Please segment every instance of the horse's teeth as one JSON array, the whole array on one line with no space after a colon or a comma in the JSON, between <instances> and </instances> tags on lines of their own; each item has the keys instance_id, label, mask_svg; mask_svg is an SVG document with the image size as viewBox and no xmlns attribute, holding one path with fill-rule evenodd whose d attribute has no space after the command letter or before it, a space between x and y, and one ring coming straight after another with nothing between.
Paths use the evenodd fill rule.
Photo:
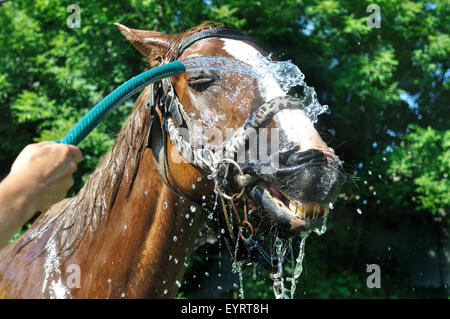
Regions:
<instances>
[{"instance_id":1,"label":"horse's teeth","mask_svg":"<svg viewBox=\"0 0 450 319\"><path fill-rule=\"evenodd\" d=\"M289 207L292 212L296 212L297 208L295 201L291 200L290 199Z\"/></svg>"},{"instance_id":2,"label":"horse's teeth","mask_svg":"<svg viewBox=\"0 0 450 319\"><path fill-rule=\"evenodd\" d=\"M321 208L321 206L319 205L314 205L314 218L318 218L320 214Z\"/></svg>"},{"instance_id":3,"label":"horse's teeth","mask_svg":"<svg viewBox=\"0 0 450 319\"><path fill-rule=\"evenodd\" d=\"M307 205L302 205L300 208L300 215L302 218L306 218L306 208L305 206Z\"/></svg>"},{"instance_id":4,"label":"horse's teeth","mask_svg":"<svg viewBox=\"0 0 450 319\"><path fill-rule=\"evenodd\" d=\"M319 204L305 203L303 203L297 200L290 200L289 203L289 209L295 214L301 218L306 219L316 219L320 217L326 217L329 212L329 208Z\"/></svg>"}]
</instances>

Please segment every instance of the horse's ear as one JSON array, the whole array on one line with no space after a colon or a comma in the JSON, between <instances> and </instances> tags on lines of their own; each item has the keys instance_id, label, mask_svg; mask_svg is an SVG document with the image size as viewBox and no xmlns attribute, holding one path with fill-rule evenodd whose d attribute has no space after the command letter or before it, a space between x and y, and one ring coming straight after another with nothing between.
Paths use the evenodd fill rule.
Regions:
<instances>
[{"instance_id":1,"label":"horse's ear","mask_svg":"<svg viewBox=\"0 0 450 319\"><path fill-rule=\"evenodd\" d=\"M168 34L155 31L132 29L118 23L115 23L123 35L129 40L131 44L139 50L144 56L148 58L151 65L153 67L159 64L164 56L166 55L170 47L170 35Z\"/></svg>"}]
</instances>

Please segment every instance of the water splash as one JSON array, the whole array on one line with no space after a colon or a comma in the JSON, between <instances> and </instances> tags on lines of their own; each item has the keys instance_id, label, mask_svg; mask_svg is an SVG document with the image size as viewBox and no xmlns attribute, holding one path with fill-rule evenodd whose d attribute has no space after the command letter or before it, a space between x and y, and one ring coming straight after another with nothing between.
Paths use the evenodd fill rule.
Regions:
<instances>
[{"instance_id":1,"label":"water splash","mask_svg":"<svg viewBox=\"0 0 450 319\"><path fill-rule=\"evenodd\" d=\"M239 298L241 299L245 299L243 285L243 269L244 261L239 261L238 262L237 257L239 246L239 240L236 241L236 242L234 254L234 260L232 266L232 271L233 273L237 273L239 277ZM241 236L243 229L241 226L238 233L236 237L238 238Z\"/></svg>"},{"instance_id":2,"label":"water splash","mask_svg":"<svg viewBox=\"0 0 450 319\"><path fill-rule=\"evenodd\" d=\"M234 261L232 265L232 271L233 273L237 273L239 277L239 299L245 299L244 291L243 286L243 268L244 262L242 261Z\"/></svg>"},{"instance_id":3,"label":"water splash","mask_svg":"<svg viewBox=\"0 0 450 319\"><path fill-rule=\"evenodd\" d=\"M326 215L323 219L323 223L321 227L322 228L316 228L315 227L314 232L319 236L323 235L326 231L327 229L327 225L326 225L328 217L328 215Z\"/></svg>"},{"instance_id":4,"label":"water splash","mask_svg":"<svg viewBox=\"0 0 450 319\"><path fill-rule=\"evenodd\" d=\"M294 298L294 296L296 289L297 285L297 281L301 274L303 270L303 261L305 254L305 248L306 240L310 234L312 232L310 231L301 234L302 237L299 248L299 253L295 261L295 265L293 267L293 272L290 282L291 280L290 294L291 292L291 298Z\"/></svg>"},{"instance_id":5,"label":"water splash","mask_svg":"<svg viewBox=\"0 0 450 319\"><path fill-rule=\"evenodd\" d=\"M328 111L328 106L319 103L315 89L306 85L305 77L298 67L290 61L272 61L270 57L265 57L259 53L257 53L253 62L253 66L238 60L222 57L205 57L207 56L189 58L181 61L185 66L187 72L196 71L206 71L211 70L218 71L222 73L227 72L239 73L253 78L257 80L259 85L259 91L263 96L264 102L268 101L276 97L285 96L291 88L298 86L303 87L303 92L300 98L305 106L305 112L312 122L316 123L320 114ZM234 86L234 90L246 89L247 85L242 85L242 88ZM239 78L241 82L245 82L245 78Z\"/></svg>"},{"instance_id":6,"label":"water splash","mask_svg":"<svg viewBox=\"0 0 450 319\"><path fill-rule=\"evenodd\" d=\"M273 281L273 291L276 299L287 299L286 289L284 285L283 268L283 262L288 247L284 247L284 243L280 238L276 237L275 242L275 250L277 257L278 261L277 266L277 271L270 274L270 277Z\"/></svg>"}]
</instances>

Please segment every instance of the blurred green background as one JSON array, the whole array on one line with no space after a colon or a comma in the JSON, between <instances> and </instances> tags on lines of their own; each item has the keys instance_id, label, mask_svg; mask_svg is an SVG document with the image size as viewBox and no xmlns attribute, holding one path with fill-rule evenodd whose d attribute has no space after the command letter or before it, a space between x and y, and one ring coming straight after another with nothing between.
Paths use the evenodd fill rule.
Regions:
<instances>
[{"instance_id":1,"label":"blurred green background","mask_svg":"<svg viewBox=\"0 0 450 319\"><path fill-rule=\"evenodd\" d=\"M0 2L0 149L1 177L6 176L14 159L24 146L34 141L59 139L95 104L120 84L148 67L144 59L123 37L112 23L119 22L133 28L179 32L208 20L239 29L253 37L257 44L280 59L293 61L305 75L307 84L316 88L321 104L329 104L331 113L321 115L317 127L326 141L344 161L347 173L353 176L343 189L328 221L328 230L323 236L311 235L306 244L306 256L296 295L300 298L448 298L450 294L450 249L449 232L450 174L449 49L450 6L447 1L427 1L387 0L381 1L341 0L128 0L65 1L33 0ZM217 235L206 229L202 237L213 240L200 242L191 260L179 293L180 298L201 298L238 297L238 277L231 272L230 259ZM125 103L79 145L84 154L71 195L76 193L106 151L113 145L115 137L131 109L133 103ZM244 271L244 295L253 298L273 298L271 281L265 272L251 268ZM381 269L381 288L368 289L366 285L368 264L378 264ZM81 7L81 28L69 28L66 21L72 12L65 11L71 3ZM366 7L375 2L381 10L380 28L369 28L366 21L372 13Z\"/></svg>"}]
</instances>

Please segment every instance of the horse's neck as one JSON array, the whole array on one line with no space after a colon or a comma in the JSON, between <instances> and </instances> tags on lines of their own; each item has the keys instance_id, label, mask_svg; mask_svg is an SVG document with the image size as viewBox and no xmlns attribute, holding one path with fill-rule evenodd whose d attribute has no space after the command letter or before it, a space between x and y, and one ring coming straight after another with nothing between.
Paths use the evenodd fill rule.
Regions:
<instances>
[{"instance_id":1,"label":"horse's neck","mask_svg":"<svg viewBox=\"0 0 450 319\"><path fill-rule=\"evenodd\" d=\"M53 232L54 225L50 224L48 230L23 246L19 240L0 253L0 297L24 297L37 298L42 297L105 298L174 297L183 274L187 260L200 227L204 224L204 215L198 208L194 213L190 211L190 203L186 202L172 192L164 183L156 170L151 151L147 150L143 153L133 185L130 191L130 183L126 178L121 182L112 208L102 217L97 226L91 229L89 225L69 225L80 233L83 237L68 259L63 259L59 248L61 244L57 239L54 245L47 235ZM57 216L65 203L59 203L48 212L48 216ZM77 197L68 201L77 202ZM39 226L39 221L30 230Z\"/></svg>"},{"instance_id":2,"label":"horse's neck","mask_svg":"<svg viewBox=\"0 0 450 319\"><path fill-rule=\"evenodd\" d=\"M131 192L125 184L120 187L113 207L107 218L102 222L93 238L86 238L65 265L75 264L80 266L81 276L80 289L72 289L72 297L173 297L177 290L177 286L183 275L189 254L199 229L204 224L204 216L198 209L193 214L190 210L190 203L184 201L166 186L157 172L150 151L146 151L143 156Z\"/></svg>"}]
</instances>

